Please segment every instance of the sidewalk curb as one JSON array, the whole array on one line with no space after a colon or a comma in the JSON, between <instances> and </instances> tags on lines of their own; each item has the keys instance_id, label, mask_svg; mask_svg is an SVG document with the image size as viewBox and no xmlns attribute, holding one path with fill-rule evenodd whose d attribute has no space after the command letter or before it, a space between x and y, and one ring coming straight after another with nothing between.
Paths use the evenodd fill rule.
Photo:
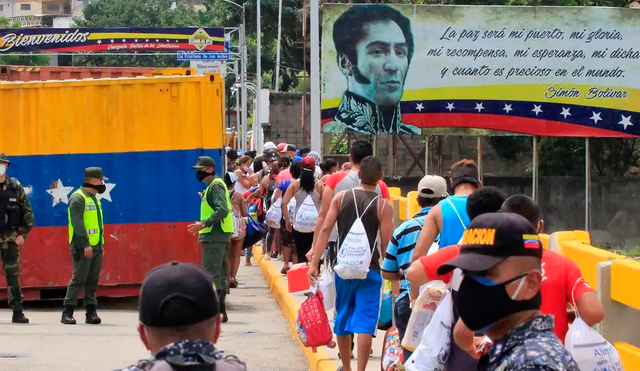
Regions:
<instances>
[{"instance_id":1,"label":"sidewalk curb","mask_svg":"<svg viewBox=\"0 0 640 371\"><path fill-rule=\"evenodd\" d=\"M299 304L292 295L288 292L288 288L281 274L271 261L264 259L261 246L253 246L253 255L259 267L262 274L269 285L270 292L277 302L287 322L293 337L302 350L307 360L310 371L335 371L337 366L328 356L326 352L323 348L318 348L316 353L312 352L311 348L305 347L299 339L297 333L295 326L296 315L299 308Z\"/></svg>"}]
</instances>

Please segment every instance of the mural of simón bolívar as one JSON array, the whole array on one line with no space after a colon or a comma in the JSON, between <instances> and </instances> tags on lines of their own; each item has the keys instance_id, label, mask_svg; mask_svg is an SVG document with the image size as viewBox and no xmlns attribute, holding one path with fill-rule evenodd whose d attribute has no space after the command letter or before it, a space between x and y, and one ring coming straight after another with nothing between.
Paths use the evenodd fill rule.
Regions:
<instances>
[{"instance_id":1,"label":"mural of sim\u00f3n bol\u00edvar","mask_svg":"<svg viewBox=\"0 0 640 371\"><path fill-rule=\"evenodd\" d=\"M391 6L380 4L353 6L343 13L333 24L333 39L337 55L337 65L346 78L347 88L340 103L333 121L327 122L323 128L324 132L336 133L351 132L366 134L421 134L421 129L415 126L402 123L400 105L408 70L414 51L414 40L409 19Z\"/></svg>"}]
</instances>

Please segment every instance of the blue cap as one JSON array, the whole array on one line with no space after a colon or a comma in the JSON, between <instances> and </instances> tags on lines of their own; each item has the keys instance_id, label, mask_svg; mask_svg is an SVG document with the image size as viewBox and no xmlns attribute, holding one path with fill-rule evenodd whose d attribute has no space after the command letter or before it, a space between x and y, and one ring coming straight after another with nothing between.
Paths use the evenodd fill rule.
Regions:
<instances>
[{"instance_id":1,"label":"blue cap","mask_svg":"<svg viewBox=\"0 0 640 371\"><path fill-rule=\"evenodd\" d=\"M302 162L303 158L299 156L297 156L293 158L293 162Z\"/></svg>"}]
</instances>

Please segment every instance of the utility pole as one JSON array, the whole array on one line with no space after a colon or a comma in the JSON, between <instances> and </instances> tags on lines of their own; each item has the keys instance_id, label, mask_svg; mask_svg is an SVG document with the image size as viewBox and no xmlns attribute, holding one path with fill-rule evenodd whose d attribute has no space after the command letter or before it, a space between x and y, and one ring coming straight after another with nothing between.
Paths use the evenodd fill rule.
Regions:
<instances>
[{"instance_id":1,"label":"utility pole","mask_svg":"<svg viewBox=\"0 0 640 371\"><path fill-rule=\"evenodd\" d=\"M322 154L322 139L321 126L320 103L320 49L319 40L320 42L319 31L320 27L319 20L319 0L310 0L310 23L311 60L310 77L311 81L310 88L311 88L310 95L311 100L310 105L310 124L311 150Z\"/></svg>"},{"instance_id":2,"label":"utility pole","mask_svg":"<svg viewBox=\"0 0 640 371\"><path fill-rule=\"evenodd\" d=\"M241 44L241 82L240 80L242 98L241 96L242 108L242 131L238 133L241 143L239 147L243 152L246 151L247 143L248 127L247 112L248 108L247 101L247 63L248 61L246 39L246 17L245 6L243 2L242 9L242 20L240 36Z\"/></svg>"},{"instance_id":3,"label":"utility pole","mask_svg":"<svg viewBox=\"0 0 640 371\"><path fill-rule=\"evenodd\" d=\"M239 134L241 129L240 114L241 116L240 100L241 91L238 87L236 90L235 88L236 118L236 132L238 136ZM239 76L240 67L237 60L235 61L234 62L234 68L236 79L237 80L240 75Z\"/></svg>"},{"instance_id":4,"label":"utility pole","mask_svg":"<svg viewBox=\"0 0 640 371\"><path fill-rule=\"evenodd\" d=\"M256 22L257 26L256 33L256 45L257 49L256 54L256 87L257 85L256 94L256 111L253 127L253 135L255 140L257 153L262 153L263 135L261 114L261 93L262 89L261 74L262 74L261 67L261 8L260 10L261 0L257 0L256 4L257 8Z\"/></svg>"},{"instance_id":5,"label":"utility pole","mask_svg":"<svg viewBox=\"0 0 640 371\"><path fill-rule=\"evenodd\" d=\"M279 0L278 30L277 43L276 59L275 82L274 90L279 93L280 64L281 66L281 44L282 22L282 0Z\"/></svg>"}]
</instances>

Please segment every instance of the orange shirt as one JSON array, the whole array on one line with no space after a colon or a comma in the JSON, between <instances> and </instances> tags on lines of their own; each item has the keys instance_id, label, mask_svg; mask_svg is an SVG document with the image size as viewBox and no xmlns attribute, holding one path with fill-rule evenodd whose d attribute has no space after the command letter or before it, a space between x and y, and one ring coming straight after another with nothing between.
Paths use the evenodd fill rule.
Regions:
<instances>
[{"instance_id":1,"label":"orange shirt","mask_svg":"<svg viewBox=\"0 0 640 371\"><path fill-rule=\"evenodd\" d=\"M544 314L553 315L555 321L554 332L563 343L568 329L567 303L573 304L579 297L585 293L593 291L581 274L579 267L571 260L551 250L544 249L542 260L542 272L543 276L542 289L542 305L540 310ZM460 252L460 245L454 245L445 247L430 255L421 257L420 260L430 281L441 280L448 284L451 279L452 272L441 276L437 274L437 270L441 265L458 256Z\"/></svg>"}]
</instances>

